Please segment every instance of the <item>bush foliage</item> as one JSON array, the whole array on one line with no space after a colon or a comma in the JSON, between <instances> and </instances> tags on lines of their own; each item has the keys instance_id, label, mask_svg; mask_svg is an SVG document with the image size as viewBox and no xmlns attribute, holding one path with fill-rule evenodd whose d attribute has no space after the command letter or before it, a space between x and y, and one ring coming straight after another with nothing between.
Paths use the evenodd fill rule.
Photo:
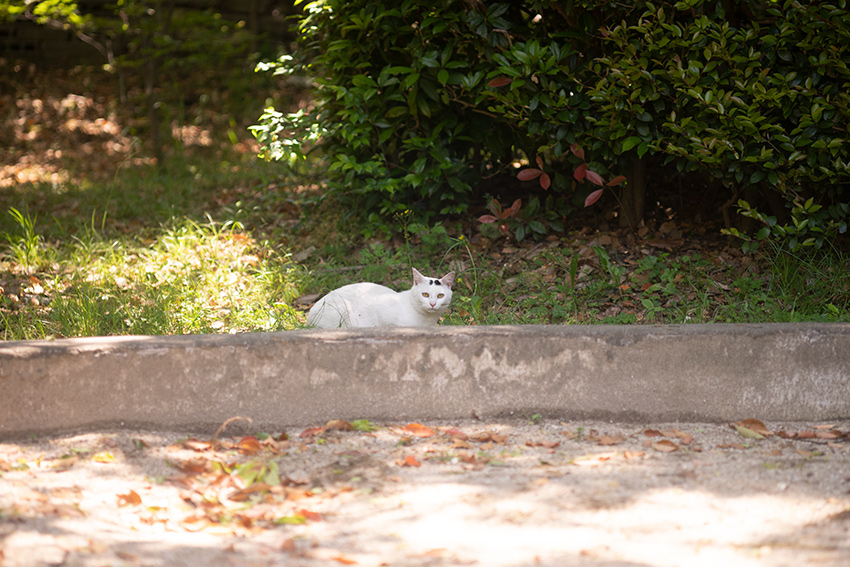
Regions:
<instances>
[{"instance_id":1,"label":"bush foliage","mask_svg":"<svg viewBox=\"0 0 850 567\"><path fill-rule=\"evenodd\" d=\"M559 226L553 219L600 197L599 187L619 198L621 215L634 214L627 224L635 225L640 219L646 160L665 165L684 174L708 174L727 189L729 207L738 203L747 215L766 224L769 235L784 238L790 246L821 244L829 236L846 231L850 182L848 33L850 17L845 1L803 3L792 0L698 0L620 3L597 0L527 0L521 3L389 2L329 0L307 4L299 25L300 48L296 59L288 58L262 66L280 73L306 73L315 83L314 109L288 116L269 108L254 131L269 158L297 162L313 151L324 160L330 188L351 211L364 211L373 228L400 211L413 208L425 219L484 206L487 180L504 173L515 175L517 162L538 171L520 179L533 179L549 192L545 202L536 207L535 235ZM618 188L604 182L622 173L629 179ZM806 238L785 238L804 231ZM772 202L775 210L758 211ZM596 206L615 206L607 199Z\"/></svg>"}]
</instances>

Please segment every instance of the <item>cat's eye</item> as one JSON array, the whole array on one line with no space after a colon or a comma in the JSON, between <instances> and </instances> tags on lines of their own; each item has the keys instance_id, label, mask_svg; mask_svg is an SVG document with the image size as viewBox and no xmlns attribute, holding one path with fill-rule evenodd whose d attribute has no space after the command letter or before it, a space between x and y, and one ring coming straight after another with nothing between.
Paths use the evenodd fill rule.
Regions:
<instances>
[{"instance_id":1,"label":"cat's eye","mask_svg":"<svg viewBox=\"0 0 850 567\"><path fill-rule=\"evenodd\" d=\"M423 297L427 298L429 297L429 293L425 292L423 292L422 295Z\"/></svg>"},{"instance_id":2,"label":"cat's eye","mask_svg":"<svg viewBox=\"0 0 850 567\"><path fill-rule=\"evenodd\" d=\"M444 294L443 293L439 293L437 297L439 298L443 298L444 296Z\"/></svg>"}]
</instances>

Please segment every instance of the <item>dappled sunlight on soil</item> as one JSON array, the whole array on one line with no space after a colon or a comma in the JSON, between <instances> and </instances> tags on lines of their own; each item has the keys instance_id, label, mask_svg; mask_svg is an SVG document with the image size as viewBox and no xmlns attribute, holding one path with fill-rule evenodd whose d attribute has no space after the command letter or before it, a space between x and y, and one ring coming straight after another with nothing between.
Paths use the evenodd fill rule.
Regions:
<instances>
[{"instance_id":1,"label":"dappled sunlight on soil","mask_svg":"<svg viewBox=\"0 0 850 567\"><path fill-rule=\"evenodd\" d=\"M538 420L517 422L386 425L339 421L275 436L222 436L224 425L214 436L118 430L0 444L0 554L6 567L37 558L45 563L85 566L235 564L282 565L530 566L596 565L608 567L846 565L850 557L850 499L848 488L850 423L766 425L755 419L737 424L655 424L648 426L595 422L569 424ZM235 426L251 431L240 417Z\"/></svg>"},{"instance_id":2,"label":"dappled sunlight on soil","mask_svg":"<svg viewBox=\"0 0 850 567\"><path fill-rule=\"evenodd\" d=\"M140 165L151 161L139 155L139 139L129 134L130 128L118 124L119 116L107 108L108 101L94 92L86 95L69 94L63 97L54 93L36 91L15 100L13 93L2 97L14 113L2 126L5 131L0 134L0 138L10 142L2 151L2 168L0 172L0 187L12 187L19 184L42 184L58 186L72 182L78 184L87 179L108 177L121 165Z\"/></svg>"},{"instance_id":3,"label":"dappled sunlight on soil","mask_svg":"<svg viewBox=\"0 0 850 567\"><path fill-rule=\"evenodd\" d=\"M0 108L8 109L0 122L0 189L29 184L51 186L60 192L66 184L79 185L88 181L110 181L118 169L153 164L147 133L149 126L137 93L128 93L123 103L119 98L117 78L99 70L88 69L41 71L30 65L13 65L0 58L0 64L7 66L0 80L4 93L0 97ZM201 124L175 120L170 122L171 143L179 144L183 150L194 148L211 148L222 145L249 155L255 155L259 147L242 126L236 126L232 118L219 116L208 111ZM229 122L236 128L228 137L220 127L214 132L219 122ZM198 119L191 115L192 109L185 108L183 120Z\"/></svg>"}]
</instances>

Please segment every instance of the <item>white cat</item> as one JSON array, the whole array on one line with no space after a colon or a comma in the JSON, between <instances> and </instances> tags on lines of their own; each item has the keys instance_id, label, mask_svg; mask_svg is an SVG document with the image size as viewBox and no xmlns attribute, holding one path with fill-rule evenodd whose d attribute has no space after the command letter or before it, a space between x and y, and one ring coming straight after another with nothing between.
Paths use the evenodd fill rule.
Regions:
<instances>
[{"instance_id":1,"label":"white cat","mask_svg":"<svg viewBox=\"0 0 850 567\"><path fill-rule=\"evenodd\" d=\"M426 277L413 268L413 287L407 291L396 292L384 286L372 283L358 283L347 285L332 291L318 301L310 310L307 317L307 325L318 328L368 327L397 326L425 326L436 325L440 317L449 305L452 297L452 286L455 276L453 271L440 278Z\"/></svg>"}]
</instances>

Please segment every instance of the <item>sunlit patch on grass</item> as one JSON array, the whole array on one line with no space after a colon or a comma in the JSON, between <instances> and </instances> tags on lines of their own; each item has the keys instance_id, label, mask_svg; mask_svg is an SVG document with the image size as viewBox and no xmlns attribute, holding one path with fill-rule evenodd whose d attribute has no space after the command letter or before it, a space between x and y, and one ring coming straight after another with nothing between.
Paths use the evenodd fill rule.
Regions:
<instances>
[{"instance_id":1,"label":"sunlit patch on grass","mask_svg":"<svg viewBox=\"0 0 850 567\"><path fill-rule=\"evenodd\" d=\"M298 293L299 271L288 259L262 246L240 226L187 221L158 235L148 242L129 243L105 241L94 235L68 245L47 271L5 282L10 289L0 307L0 336L5 339L26 339L39 334L35 327L53 336L65 337L128 334L159 334L228 333L290 329L300 325L300 316L289 304Z\"/></svg>"}]
</instances>

